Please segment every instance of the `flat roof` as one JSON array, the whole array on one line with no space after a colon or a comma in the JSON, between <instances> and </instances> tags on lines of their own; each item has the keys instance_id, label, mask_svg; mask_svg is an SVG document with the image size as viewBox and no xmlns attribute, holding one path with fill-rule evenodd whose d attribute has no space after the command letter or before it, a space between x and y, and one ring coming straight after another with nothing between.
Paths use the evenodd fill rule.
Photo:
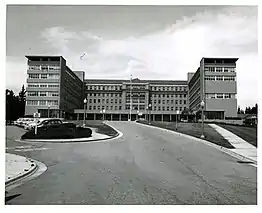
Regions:
<instances>
[{"instance_id":1,"label":"flat roof","mask_svg":"<svg viewBox=\"0 0 262 213\"><path fill-rule=\"evenodd\" d=\"M217 57L202 57L201 62L203 59L205 63L215 63L216 60L216 63L222 63L223 60L224 62L225 63L234 63L240 58L235 58L219 57L215 58Z\"/></svg>"},{"instance_id":2,"label":"flat roof","mask_svg":"<svg viewBox=\"0 0 262 213\"><path fill-rule=\"evenodd\" d=\"M174 85L172 84L181 85L187 85L187 81L181 81L163 80L146 80L134 79L133 78L132 83L144 83L157 84L161 84ZM116 84L129 83L130 81L131 80L117 79L85 79L84 82L92 84L92 83L97 84Z\"/></svg>"},{"instance_id":3,"label":"flat roof","mask_svg":"<svg viewBox=\"0 0 262 213\"><path fill-rule=\"evenodd\" d=\"M61 58L65 60L63 57L64 56L60 56L48 55L50 56L44 55L26 55L25 57L30 60L34 59L47 58L52 58L57 60L61 60L59 59Z\"/></svg>"}]
</instances>

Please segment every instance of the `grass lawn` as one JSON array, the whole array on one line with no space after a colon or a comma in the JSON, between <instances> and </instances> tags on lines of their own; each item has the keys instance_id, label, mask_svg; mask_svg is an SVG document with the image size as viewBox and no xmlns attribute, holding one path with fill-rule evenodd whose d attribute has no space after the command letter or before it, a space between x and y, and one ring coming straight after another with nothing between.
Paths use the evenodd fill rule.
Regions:
<instances>
[{"instance_id":1,"label":"grass lawn","mask_svg":"<svg viewBox=\"0 0 262 213\"><path fill-rule=\"evenodd\" d=\"M249 127L239 126L235 126L220 124L218 124L218 125L227 130L238 136L247 142L257 147L257 128Z\"/></svg>"},{"instance_id":2,"label":"grass lawn","mask_svg":"<svg viewBox=\"0 0 262 213\"><path fill-rule=\"evenodd\" d=\"M99 120L94 120L96 121L91 120L87 120L85 121L86 127L96 128L98 130L95 132L102 134L104 134L110 136L117 136L118 132L114 130L114 129L107 125L101 122L103 121ZM68 122L72 122L78 125L83 125L83 121L82 120L80 121L70 121Z\"/></svg>"},{"instance_id":3,"label":"grass lawn","mask_svg":"<svg viewBox=\"0 0 262 213\"><path fill-rule=\"evenodd\" d=\"M217 132L211 127L207 124L204 124L204 130L205 140L213 143L226 148L234 148L232 145ZM200 138L201 134L201 123L178 123L178 125L177 132L178 132L192 136L199 138ZM176 131L176 123L174 122L151 122L151 125L167 129L174 131ZM149 124L148 123L147 121L139 121L139 123Z\"/></svg>"}]
</instances>

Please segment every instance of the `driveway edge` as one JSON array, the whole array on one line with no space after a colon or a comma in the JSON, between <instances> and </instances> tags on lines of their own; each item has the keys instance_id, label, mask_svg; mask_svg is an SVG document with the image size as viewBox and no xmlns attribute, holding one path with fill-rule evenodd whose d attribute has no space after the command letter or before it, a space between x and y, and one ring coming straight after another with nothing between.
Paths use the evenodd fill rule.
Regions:
<instances>
[{"instance_id":1,"label":"driveway edge","mask_svg":"<svg viewBox=\"0 0 262 213\"><path fill-rule=\"evenodd\" d=\"M6 187L15 182L21 179L30 175L35 172L38 168L38 167L34 160L33 159L18 155L18 156L23 157L27 160L31 162L31 163L35 165L33 166L29 169L29 170L22 173L18 175L17 175L10 179L6 181L5 180L5 185ZM10 154L12 153L7 153ZM16 154L11 154L14 155Z\"/></svg>"},{"instance_id":2,"label":"driveway edge","mask_svg":"<svg viewBox=\"0 0 262 213\"><path fill-rule=\"evenodd\" d=\"M247 161L247 160L252 162L255 167L257 166L257 161L254 161L254 160L247 157L239 154L233 151L231 151L235 149L233 149L231 150L215 144L211 143L199 138L181 133L176 132L174 131L159 127L149 125L140 123L135 122L137 123L137 124L149 127L151 128L160 129L164 131L172 133L186 138L194 140L200 142L217 149L231 156L236 158L241 161Z\"/></svg>"}]
</instances>

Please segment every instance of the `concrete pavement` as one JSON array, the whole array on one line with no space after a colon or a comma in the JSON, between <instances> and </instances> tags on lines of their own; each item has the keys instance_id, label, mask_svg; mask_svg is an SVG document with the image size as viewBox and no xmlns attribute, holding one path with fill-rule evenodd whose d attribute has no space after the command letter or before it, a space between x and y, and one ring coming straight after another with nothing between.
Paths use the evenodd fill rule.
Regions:
<instances>
[{"instance_id":1,"label":"concrete pavement","mask_svg":"<svg viewBox=\"0 0 262 213\"><path fill-rule=\"evenodd\" d=\"M45 144L40 145L48 149L26 152L22 154L42 162L48 167L47 171L40 176L9 191L9 194L22 194L11 200L6 204L136 204L257 204L257 169L247 164L239 164L236 159L214 148L187 138L158 129L154 129L131 122L107 122L123 133L122 137L98 143ZM8 141L7 146L16 146L21 144ZM11 128L9 134L16 133ZM9 136L14 139L17 136Z\"/></svg>"},{"instance_id":2,"label":"concrete pavement","mask_svg":"<svg viewBox=\"0 0 262 213\"><path fill-rule=\"evenodd\" d=\"M5 155L6 159L5 168L5 184L7 185L12 183L26 176L27 176L35 171L36 171L37 167L36 163L31 159L29 159L25 157L13 154L7 153Z\"/></svg>"},{"instance_id":3,"label":"concrete pavement","mask_svg":"<svg viewBox=\"0 0 262 213\"><path fill-rule=\"evenodd\" d=\"M229 150L239 155L245 157L248 161L248 159L256 163L257 163L257 148L244 140L231 132L215 124L209 124L209 126L211 126L213 128L221 135L230 143L236 148L234 149Z\"/></svg>"}]
</instances>

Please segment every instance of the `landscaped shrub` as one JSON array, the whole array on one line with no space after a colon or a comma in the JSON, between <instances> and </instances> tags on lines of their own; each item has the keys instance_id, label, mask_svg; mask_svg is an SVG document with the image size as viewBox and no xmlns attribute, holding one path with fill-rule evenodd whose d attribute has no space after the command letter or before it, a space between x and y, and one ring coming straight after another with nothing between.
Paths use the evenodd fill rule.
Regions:
<instances>
[{"instance_id":1,"label":"landscaped shrub","mask_svg":"<svg viewBox=\"0 0 262 213\"><path fill-rule=\"evenodd\" d=\"M35 131L34 129L27 132L23 135L22 134L21 139L67 139L80 138L84 138L91 137L92 133L92 130L88 128L82 128L80 127L72 128L72 125L66 125L62 124L64 125L49 125L51 126L37 128L37 135L35 135Z\"/></svg>"}]
</instances>

